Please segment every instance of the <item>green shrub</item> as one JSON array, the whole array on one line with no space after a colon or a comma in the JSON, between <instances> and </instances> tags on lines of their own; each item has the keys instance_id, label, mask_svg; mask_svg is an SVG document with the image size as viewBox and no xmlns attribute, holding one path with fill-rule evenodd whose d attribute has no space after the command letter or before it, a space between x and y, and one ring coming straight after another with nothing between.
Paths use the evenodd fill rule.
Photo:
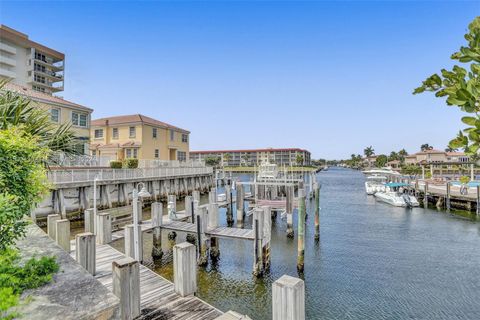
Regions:
<instances>
[{"instance_id":1,"label":"green shrub","mask_svg":"<svg viewBox=\"0 0 480 320\"><path fill-rule=\"evenodd\" d=\"M138 163L139 163L138 159L134 158L125 158L123 162L123 167L129 169L138 168Z\"/></svg>"},{"instance_id":2,"label":"green shrub","mask_svg":"<svg viewBox=\"0 0 480 320\"><path fill-rule=\"evenodd\" d=\"M459 181L463 184L468 184L466 183L470 182L470 177L466 176L461 176L459 179Z\"/></svg>"},{"instance_id":3,"label":"green shrub","mask_svg":"<svg viewBox=\"0 0 480 320\"><path fill-rule=\"evenodd\" d=\"M8 312L8 309L19 303L19 297L24 290L36 288L50 282L54 273L58 272L59 268L54 257L41 257L40 259L30 258L22 267L19 263L20 258L18 252L11 248L0 251L0 319L13 319L19 315L13 312Z\"/></svg>"},{"instance_id":4,"label":"green shrub","mask_svg":"<svg viewBox=\"0 0 480 320\"><path fill-rule=\"evenodd\" d=\"M122 161L117 160L114 160L110 161L110 168L117 169L121 169L122 167Z\"/></svg>"}]
</instances>

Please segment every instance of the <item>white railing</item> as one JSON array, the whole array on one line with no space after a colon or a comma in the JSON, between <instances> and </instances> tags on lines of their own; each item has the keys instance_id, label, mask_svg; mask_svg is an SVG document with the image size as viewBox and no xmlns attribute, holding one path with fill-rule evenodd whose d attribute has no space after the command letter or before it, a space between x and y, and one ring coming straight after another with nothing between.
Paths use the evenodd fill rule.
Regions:
<instances>
[{"instance_id":1,"label":"white railing","mask_svg":"<svg viewBox=\"0 0 480 320\"><path fill-rule=\"evenodd\" d=\"M54 184L69 183L78 183L93 182L97 176L99 181L110 181L136 179L147 178L163 178L179 176L186 176L208 174L213 174L213 168L209 167L159 167L157 168L118 169L83 169L61 170L53 170L48 173L48 178L50 182Z\"/></svg>"},{"instance_id":2,"label":"white railing","mask_svg":"<svg viewBox=\"0 0 480 320\"><path fill-rule=\"evenodd\" d=\"M205 162L203 161L199 161L189 160L185 161L171 160L167 160L147 159L140 159L138 167L141 168L147 168L170 167L191 167L189 168L198 167L205 167Z\"/></svg>"},{"instance_id":3,"label":"white railing","mask_svg":"<svg viewBox=\"0 0 480 320\"><path fill-rule=\"evenodd\" d=\"M66 155L62 153L58 153L51 156L49 160L49 166L72 167L93 167L98 166L109 167L111 158L109 157L100 157L85 155Z\"/></svg>"}]
</instances>

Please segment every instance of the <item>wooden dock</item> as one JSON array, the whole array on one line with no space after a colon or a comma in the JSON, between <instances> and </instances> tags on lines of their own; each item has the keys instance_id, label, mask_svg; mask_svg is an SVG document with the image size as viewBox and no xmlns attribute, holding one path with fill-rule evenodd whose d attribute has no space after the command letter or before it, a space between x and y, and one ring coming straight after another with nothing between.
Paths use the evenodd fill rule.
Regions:
<instances>
[{"instance_id":1,"label":"wooden dock","mask_svg":"<svg viewBox=\"0 0 480 320\"><path fill-rule=\"evenodd\" d=\"M164 320L168 319L197 320L206 320L215 319L224 313L205 302L194 296L182 297L175 292L173 283L167 280L146 267L140 264L140 288L141 316L136 320ZM102 245L96 244L96 273L95 278L113 293L112 274L112 262L124 258L125 255L108 245ZM72 241L72 249L71 256L75 258L75 241Z\"/></svg>"}]
</instances>

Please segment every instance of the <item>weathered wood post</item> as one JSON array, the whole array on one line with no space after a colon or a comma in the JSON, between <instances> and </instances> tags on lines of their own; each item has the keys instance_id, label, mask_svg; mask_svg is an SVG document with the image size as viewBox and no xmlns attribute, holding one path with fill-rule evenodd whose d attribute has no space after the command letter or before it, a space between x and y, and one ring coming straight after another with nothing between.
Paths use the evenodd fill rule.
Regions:
<instances>
[{"instance_id":1,"label":"weathered wood post","mask_svg":"<svg viewBox=\"0 0 480 320\"><path fill-rule=\"evenodd\" d=\"M476 214L479 215L480 215L480 185L477 185L476 190Z\"/></svg>"},{"instance_id":2,"label":"weathered wood post","mask_svg":"<svg viewBox=\"0 0 480 320\"><path fill-rule=\"evenodd\" d=\"M243 226L244 214L244 186L240 182L236 182L236 212L237 224L238 228Z\"/></svg>"},{"instance_id":3,"label":"weathered wood post","mask_svg":"<svg viewBox=\"0 0 480 320\"><path fill-rule=\"evenodd\" d=\"M198 253L198 258L197 260L199 265L203 266L208 264L208 256L207 239L205 233L207 226L208 221L206 219L205 208L201 206L196 212L196 216L195 220L197 228Z\"/></svg>"},{"instance_id":4,"label":"weathered wood post","mask_svg":"<svg viewBox=\"0 0 480 320\"><path fill-rule=\"evenodd\" d=\"M89 208L91 209L85 209L84 212L84 231L86 232L90 232L94 234L95 234L95 212L93 208Z\"/></svg>"},{"instance_id":5,"label":"weathered wood post","mask_svg":"<svg viewBox=\"0 0 480 320\"><path fill-rule=\"evenodd\" d=\"M84 232L86 233L77 234L75 238L76 242L76 248L75 252L76 256L76 260L83 268L87 270L90 274L95 275L96 259L96 244L95 237L96 237L93 233L89 232Z\"/></svg>"},{"instance_id":6,"label":"weathered wood post","mask_svg":"<svg viewBox=\"0 0 480 320\"><path fill-rule=\"evenodd\" d=\"M264 267L263 266L263 252L264 224L265 218L264 216L265 212L263 208L255 208L253 215L253 220L254 242L254 251L253 270L253 274L258 277L262 275Z\"/></svg>"},{"instance_id":7,"label":"weathered wood post","mask_svg":"<svg viewBox=\"0 0 480 320\"><path fill-rule=\"evenodd\" d=\"M161 228L163 221L163 204L160 202L154 202L151 206L152 222L153 232L153 236L152 257L155 259L159 259L163 256L162 243L161 232Z\"/></svg>"},{"instance_id":8,"label":"weathered wood post","mask_svg":"<svg viewBox=\"0 0 480 320\"><path fill-rule=\"evenodd\" d=\"M47 216L47 231L48 235L51 239L56 240L56 221L61 219L61 216L58 214L51 214Z\"/></svg>"},{"instance_id":9,"label":"weathered wood post","mask_svg":"<svg viewBox=\"0 0 480 320\"><path fill-rule=\"evenodd\" d=\"M272 288L272 320L305 320L305 291L304 280L286 275L285 275L273 283Z\"/></svg>"},{"instance_id":10,"label":"weathered wood post","mask_svg":"<svg viewBox=\"0 0 480 320\"><path fill-rule=\"evenodd\" d=\"M226 186L225 184L225 188L226 202L228 204L230 204L232 200L231 186L228 183Z\"/></svg>"},{"instance_id":11,"label":"weathered wood post","mask_svg":"<svg viewBox=\"0 0 480 320\"><path fill-rule=\"evenodd\" d=\"M59 220L56 220L56 236L55 234L56 243L63 249L67 252L70 252L70 221L67 219L63 219Z\"/></svg>"},{"instance_id":12,"label":"weathered wood post","mask_svg":"<svg viewBox=\"0 0 480 320\"><path fill-rule=\"evenodd\" d=\"M270 267L271 257L271 234L272 222L271 218L272 214L271 207L269 206L263 206L262 208L264 211L263 237L262 245L263 269L267 271Z\"/></svg>"},{"instance_id":13,"label":"weathered wood post","mask_svg":"<svg viewBox=\"0 0 480 320\"><path fill-rule=\"evenodd\" d=\"M192 192L193 200L198 202L199 204L200 202L200 192L199 190L195 190Z\"/></svg>"},{"instance_id":14,"label":"weathered wood post","mask_svg":"<svg viewBox=\"0 0 480 320\"><path fill-rule=\"evenodd\" d=\"M425 185L424 186L424 208L428 208L428 182L426 181L424 181Z\"/></svg>"},{"instance_id":15,"label":"weathered wood post","mask_svg":"<svg viewBox=\"0 0 480 320\"><path fill-rule=\"evenodd\" d=\"M186 195L184 200L185 206L185 212L188 217L191 217L191 222L194 223L194 215L193 200L193 196Z\"/></svg>"},{"instance_id":16,"label":"weathered wood post","mask_svg":"<svg viewBox=\"0 0 480 320\"><path fill-rule=\"evenodd\" d=\"M287 223L287 237L289 238L293 238L294 236L293 223L293 212L294 190L294 186L292 185L288 185L290 186L286 186L286 203Z\"/></svg>"},{"instance_id":17,"label":"weathered wood post","mask_svg":"<svg viewBox=\"0 0 480 320\"><path fill-rule=\"evenodd\" d=\"M209 230L217 228L219 224L219 211L218 204L216 203L210 203L208 206L208 228ZM220 254L219 245L219 239L216 237L211 236L210 241L210 256L212 260L217 260Z\"/></svg>"},{"instance_id":18,"label":"weathered wood post","mask_svg":"<svg viewBox=\"0 0 480 320\"><path fill-rule=\"evenodd\" d=\"M315 209L315 215L314 219L315 231L315 240L319 240L320 236L320 186L316 183L314 183L314 189Z\"/></svg>"},{"instance_id":19,"label":"weathered wood post","mask_svg":"<svg viewBox=\"0 0 480 320\"><path fill-rule=\"evenodd\" d=\"M130 225L125 226L125 255L128 257L134 258L135 256L135 252L134 229L134 225L132 224L128 224ZM139 262L143 262L143 234L141 229L141 225L137 226L138 234L138 248L137 246L138 254L139 258L140 258Z\"/></svg>"},{"instance_id":20,"label":"weathered wood post","mask_svg":"<svg viewBox=\"0 0 480 320\"><path fill-rule=\"evenodd\" d=\"M104 212L97 215L97 235L96 239L98 244L107 244L111 242L112 241L111 220L110 213L108 213Z\"/></svg>"},{"instance_id":21,"label":"weathered wood post","mask_svg":"<svg viewBox=\"0 0 480 320\"><path fill-rule=\"evenodd\" d=\"M450 212L451 206L450 200L451 196L451 187L450 182L447 182L446 185L446 206L447 212Z\"/></svg>"},{"instance_id":22,"label":"weathered wood post","mask_svg":"<svg viewBox=\"0 0 480 320\"><path fill-rule=\"evenodd\" d=\"M143 218L143 210L142 201L139 199L137 202L137 210L138 224L142 224Z\"/></svg>"},{"instance_id":23,"label":"weathered wood post","mask_svg":"<svg viewBox=\"0 0 480 320\"><path fill-rule=\"evenodd\" d=\"M305 219L305 212L306 208L305 197L305 189L299 189L298 193L299 197L298 199L299 203L298 214L298 246L297 251L298 249L297 262L297 268L299 272L303 272L304 268L304 255L305 245L304 241Z\"/></svg>"},{"instance_id":24,"label":"weathered wood post","mask_svg":"<svg viewBox=\"0 0 480 320\"><path fill-rule=\"evenodd\" d=\"M120 318L123 320L132 320L141 315L140 302L140 281L139 262L134 260L133 258L128 257L119 260L113 261L112 266L113 293L120 299Z\"/></svg>"},{"instance_id":25,"label":"weathered wood post","mask_svg":"<svg viewBox=\"0 0 480 320\"><path fill-rule=\"evenodd\" d=\"M196 258L196 249L194 245L185 242L174 246L173 251L174 286L175 292L183 297L195 294L197 290L197 281Z\"/></svg>"},{"instance_id":26,"label":"weathered wood post","mask_svg":"<svg viewBox=\"0 0 480 320\"><path fill-rule=\"evenodd\" d=\"M176 196L174 195L168 195L168 204L176 214L177 211L176 202Z\"/></svg>"}]
</instances>

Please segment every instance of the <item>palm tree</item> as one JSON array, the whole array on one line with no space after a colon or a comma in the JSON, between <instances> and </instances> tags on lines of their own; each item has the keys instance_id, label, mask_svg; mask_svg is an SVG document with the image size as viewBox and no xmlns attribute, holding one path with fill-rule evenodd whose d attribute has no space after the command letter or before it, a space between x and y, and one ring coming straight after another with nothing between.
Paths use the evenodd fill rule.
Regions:
<instances>
[{"instance_id":1,"label":"palm tree","mask_svg":"<svg viewBox=\"0 0 480 320\"><path fill-rule=\"evenodd\" d=\"M423 144L422 144L420 148L423 152L428 150L432 150L433 148L433 146L431 146L427 143Z\"/></svg>"},{"instance_id":2,"label":"palm tree","mask_svg":"<svg viewBox=\"0 0 480 320\"><path fill-rule=\"evenodd\" d=\"M389 156L388 159L389 161L398 160L399 160L399 156L397 152L393 151L392 151Z\"/></svg>"},{"instance_id":3,"label":"palm tree","mask_svg":"<svg viewBox=\"0 0 480 320\"><path fill-rule=\"evenodd\" d=\"M231 158L231 154L227 153L223 154L223 160L222 162L225 167L225 165L226 163L228 167L228 164Z\"/></svg>"},{"instance_id":4,"label":"palm tree","mask_svg":"<svg viewBox=\"0 0 480 320\"><path fill-rule=\"evenodd\" d=\"M445 152L457 152L458 150L457 148L453 148L449 146L446 148L445 147Z\"/></svg>"},{"instance_id":5,"label":"palm tree","mask_svg":"<svg viewBox=\"0 0 480 320\"><path fill-rule=\"evenodd\" d=\"M296 163L299 165L303 165L304 159L303 155L299 154L296 157Z\"/></svg>"},{"instance_id":6,"label":"palm tree","mask_svg":"<svg viewBox=\"0 0 480 320\"><path fill-rule=\"evenodd\" d=\"M4 130L14 126L21 126L26 133L37 137L40 145L48 148L54 153L62 152L69 155L78 154L76 147L80 142L71 129L71 124L68 123L57 125L51 121L49 112L34 105L31 100L14 92L3 89L7 81L0 81L0 130Z\"/></svg>"},{"instance_id":7,"label":"palm tree","mask_svg":"<svg viewBox=\"0 0 480 320\"><path fill-rule=\"evenodd\" d=\"M247 154L242 155L241 157L244 162L246 166L248 166L249 160L249 155Z\"/></svg>"},{"instance_id":8,"label":"palm tree","mask_svg":"<svg viewBox=\"0 0 480 320\"><path fill-rule=\"evenodd\" d=\"M368 146L370 147L366 147L364 150L364 154L367 158L375 154L375 152L372 146Z\"/></svg>"},{"instance_id":9,"label":"palm tree","mask_svg":"<svg viewBox=\"0 0 480 320\"><path fill-rule=\"evenodd\" d=\"M397 153L398 155L399 160L403 163L405 161L405 157L408 156L408 152L404 149L402 149Z\"/></svg>"}]
</instances>

